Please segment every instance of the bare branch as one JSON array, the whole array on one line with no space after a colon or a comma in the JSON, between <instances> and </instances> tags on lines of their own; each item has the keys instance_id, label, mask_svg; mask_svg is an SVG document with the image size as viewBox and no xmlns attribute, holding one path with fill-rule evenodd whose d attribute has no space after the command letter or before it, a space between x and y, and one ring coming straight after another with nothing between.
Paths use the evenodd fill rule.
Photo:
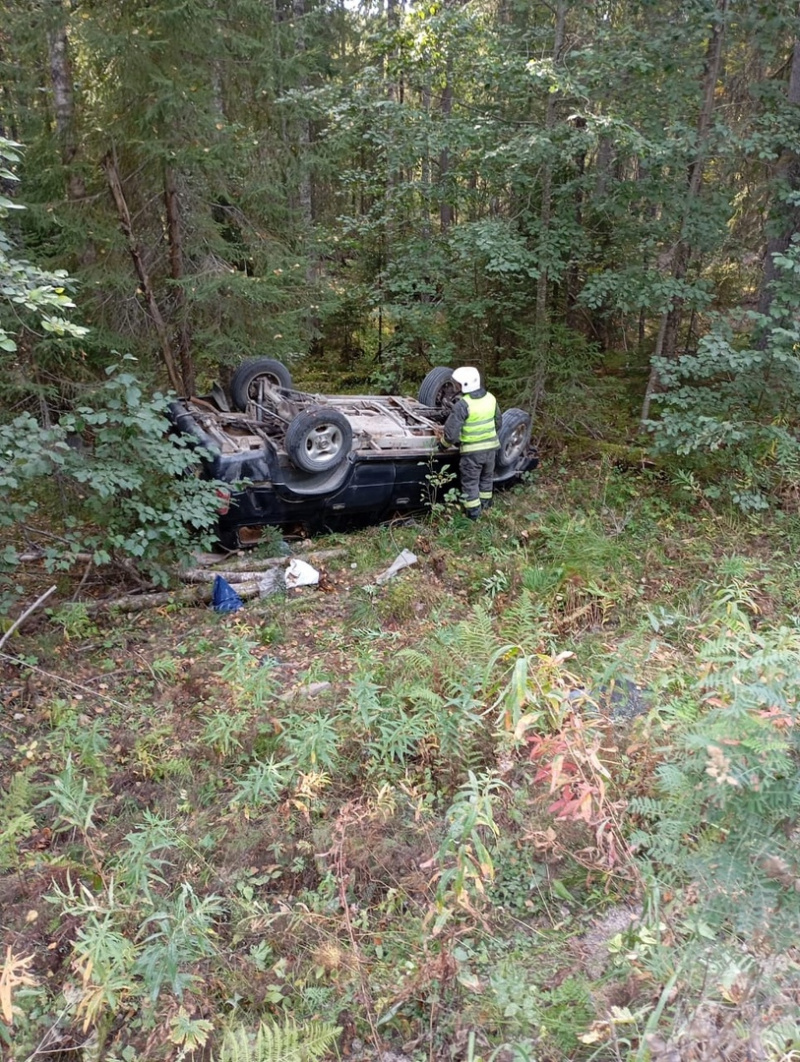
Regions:
<instances>
[{"instance_id":1,"label":"bare branch","mask_svg":"<svg viewBox=\"0 0 800 1062\"><path fill-rule=\"evenodd\" d=\"M56 585L53 585L34 602L12 625L0 639L0 649L1 651L6 642L16 630L32 612L36 610L56 589Z\"/></svg>"}]
</instances>

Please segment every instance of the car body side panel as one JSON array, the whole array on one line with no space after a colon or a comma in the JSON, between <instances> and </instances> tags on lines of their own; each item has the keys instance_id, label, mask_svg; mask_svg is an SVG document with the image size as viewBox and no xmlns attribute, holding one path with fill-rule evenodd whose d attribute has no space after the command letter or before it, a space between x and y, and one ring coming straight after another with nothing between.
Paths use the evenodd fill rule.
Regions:
<instances>
[{"instance_id":1,"label":"car body side panel","mask_svg":"<svg viewBox=\"0 0 800 1062\"><path fill-rule=\"evenodd\" d=\"M390 504L393 496L396 473L395 461L379 459L356 460L354 462L354 471L347 484L335 493L326 497L324 505L326 513L340 513L347 510L357 513L383 512Z\"/></svg>"}]
</instances>

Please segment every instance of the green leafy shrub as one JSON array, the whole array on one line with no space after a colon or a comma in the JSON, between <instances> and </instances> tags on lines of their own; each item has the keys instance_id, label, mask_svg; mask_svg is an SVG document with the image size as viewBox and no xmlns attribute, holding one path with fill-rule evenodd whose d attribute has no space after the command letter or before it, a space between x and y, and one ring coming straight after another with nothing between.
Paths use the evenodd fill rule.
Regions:
<instances>
[{"instance_id":1,"label":"green leafy shrub","mask_svg":"<svg viewBox=\"0 0 800 1062\"><path fill-rule=\"evenodd\" d=\"M697 350L675 359L654 360L665 392L653 396L660 406L660 417L648 423L656 453L671 453L688 460L705 482L706 497L724 496L745 511L766 508L768 495L776 491L796 493L800 485L800 448L796 432L798 399L800 395L800 328L797 323L800 244L796 239L785 255L773 256L781 272L773 285L773 298L768 314L743 313L742 320L750 324L750 333L736 334L729 319L718 318L709 332L699 340Z\"/></svg>"},{"instance_id":2,"label":"green leafy shrub","mask_svg":"<svg viewBox=\"0 0 800 1062\"><path fill-rule=\"evenodd\" d=\"M489 978L493 1004L499 1009L510 1033L535 1031L544 1053L543 1058L575 1058L579 1049L578 1037L593 1020L595 1013L588 984L579 977L568 977L558 986L545 988L534 982L532 972L517 962L512 960L498 964Z\"/></svg>"},{"instance_id":3,"label":"green leafy shrub","mask_svg":"<svg viewBox=\"0 0 800 1062\"><path fill-rule=\"evenodd\" d=\"M156 582L167 583L170 567L187 558L196 546L212 544L218 503L215 484L195 477L196 456L184 438L169 433L167 398L159 393L148 399L135 375L117 366L107 369L109 379L90 397L92 401L63 416L57 427L43 428L27 413L0 427L0 483L5 499L0 528L17 535L39 517L59 532L57 539L49 534L43 556L49 571L68 569L88 551L97 567L117 561L131 561ZM3 558L7 574L15 569L17 551L8 547Z\"/></svg>"},{"instance_id":4,"label":"green leafy shrub","mask_svg":"<svg viewBox=\"0 0 800 1062\"><path fill-rule=\"evenodd\" d=\"M189 989L200 982L199 963L217 954L216 924L224 910L217 895L199 896L187 881L166 892L162 872L167 863L157 854L173 844L166 823L151 816L136 833L128 835L129 846L121 851L116 863L118 877L94 893L84 882L77 885L68 877L65 889L56 884L47 898L62 916L75 920L77 931L72 951L73 965L82 983L71 1004L86 1029L114 1014L125 1002L155 1004L163 990L180 998Z\"/></svg>"},{"instance_id":5,"label":"green leafy shrub","mask_svg":"<svg viewBox=\"0 0 800 1062\"><path fill-rule=\"evenodd\" d=\"M16 352L18 345L14 336L26 320L36 322L37 326L50 335L80 337L86 334L87 329L68 320L64 312L75 308L75 304L67 293L67 287L72 283L65 270L45 271L25 260L14 255L12 244L3 227L0 227L0 276L2 280L0 291L0 352ZM20 180L11 168L21 161L18 144L0 135L0 179L6 184ZM9 217L10 212L25 209L20 203L0 194L0 223Z\"/></svg>"},{"instance_id":6,"label":"green leafy shrub","mask_svg":"<svg viewBox=\"0 0 800 1062\"><path fill-rule=\"evenodd\" d=\"M492 388L507 405L520 406L537 411L540 405L547 425L558 432L605 434L606 426L599 421L604 412L594 392L590 402L586 378L588 370L600 360L599 347L580 333L558 322L552 322L545 327L515 326L515 348L500 363L496 384Z\"/></svg>"}]
</instances>

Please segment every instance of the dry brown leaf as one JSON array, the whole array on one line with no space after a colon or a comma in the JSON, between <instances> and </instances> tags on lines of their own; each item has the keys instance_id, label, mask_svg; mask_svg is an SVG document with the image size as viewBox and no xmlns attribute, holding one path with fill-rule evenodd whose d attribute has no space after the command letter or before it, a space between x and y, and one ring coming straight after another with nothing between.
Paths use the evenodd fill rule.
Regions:
<instances>
[{"instance_id":1,"label":"dry brown leaf","mask_svg":"<svg viewBox=\"0 0 800 1062\"><path fill-rule=\"evenodd\" d=\"M36 980L28 972L30 965L33 961L33 956L15 956L9 946L6 953L6 958L0 974L0 1012L8 1025L13 1025L14 1008L12 998L12 993L15 988L23 985L32 986L36 984Z\"/></svg>"}]
</instances>

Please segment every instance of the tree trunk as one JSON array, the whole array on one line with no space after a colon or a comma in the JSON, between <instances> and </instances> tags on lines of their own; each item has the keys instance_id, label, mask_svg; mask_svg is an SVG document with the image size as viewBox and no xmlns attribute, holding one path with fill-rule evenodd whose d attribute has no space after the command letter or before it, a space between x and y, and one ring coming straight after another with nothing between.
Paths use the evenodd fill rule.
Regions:
<instances>
[{"instance_id":1,"label":"tree trunk","mask_svg":"<svg viewBox=\"0 0 800 1062\"><path fill-rule=\"evenodd\" d=\"M552 164L548 162L543 166L540 218L540 242L542 253L540 272L537 282L535 312L535 321L540 343L547 345L549 279L548 256L549 252L547 247L552 217ZM564 44L566 16L566 0L557 0L556 17L552 57L554 66L559 63ZM545 115L545 132L551 131L555 124L557 93L551 92L547 96Z\"/></svg>"},{"instance_id":2,"label":"tree trunk","mask_svg":"<svg viewBox=\"0 0 800 1062\"><path fill-rule=\"evenodd\" d=\"M445 84L442 92L440 109L445 142L440 152L439 161L440 205L439 211L440 219L440 229L443 234L447 232L454 220L454 211L447 187L450 164L449 152L446 141L449 122L452 113L453 95L453 64L452 55L448 49L446 63Z\"/></svg>"},{"instance_id":3,"label":"tree trunk","mask_svg":"<svg viewBox=\"0 0 800 1062\"><path fill-rule=\"evenodd\" d=\"M103 166L114 201L122 230L125 236L130 254L160 343L162 358L167 371L171 387L180 394L182 388L182 381L175 362L165 323L156 299L151 279L148 274L135 236L114 153L108 152L103 161Z\"/></svg>"},{"instance_id":4,"label":"tree trunk","mask_svg":"<svg viewBox=\"0 0 800 1062\"><path fill-rule=\"evenodd\" d=\"M171 605L197 606L211 603L214 588L207 585L197 585L176 590L153 593L125 595L117 598L84 602L87 611L93 614L113 610L129 612L139 612L153 608L160 608ZM255 581L237 584L236 592L242 600L257 597L260 592L259 582Z\"/></svg>"},{"instance_id":5,"label":"tree trunk","mask_svg":"<svg viewBox=\"0 0 800 1062\"><path fill-rule=\"evenodd\" d=\"M690 214L699 196L702 182L708 138L714 111L714 100L721 62L726 19L729 0L718 0L716 14L709 41L703 81L703 98L697 126L696 152L687 172L687 187L681 228L673 254L671 275L677 282L685 279L691 259L692 249L686 231ZM662 319L641 413L641 425L648 419L652 398L662 387L656 363L657 358L675 358L682 312L683 300L676 297Z\"/></svg>"},{"instance_id":6,"label":"tree trunk","mask_svg":"<svg viewBox=\"0 0 800 1062\"><path fill-rule=\"evenodd\" d=\"M388 221L391 213L395 208L395 190L403 184L403 168L397 168L391 150L387 149L386 189L385 196L387 223L386 231L387 247L390 243ZM401 73L397 83L390 74L389 60L396 62L398 58L398 51L396 47L384 60L383 69L384 89L386 98L389 103L402 106L404 102L404 87ZM396 32L400 24L401 4L396 0L387 0L386 9L387 26L392 33ZM397 119L393 107L388 110L390 122L394 123Z\"/></svg>"},{"instance_id":7,"label":"tree trunk","mask_svg":"<svg viewBox=\"0 0 800 1062\"><path fill-rule=\"evenodd\" d=\"M298 203L304 231L309 232L313 222L313 194L310 165L310 154L312 138L310 118L300 116L298 134ZM305 66L307 49L305 21L306 9L305 0L293 0L293 13L295 24L295 46L301 68L298 88L302 93L306 90L308 82Z\"/></svg>"},{"instance_id":8,"label":"tree trunk","mask_svg":"<svg viewBox=\"0 0 800 1062\"><path fill-rule=\"evenodd\" d=\"M174 171L167 165L164 174L164 193L171 278L175 283L174 288L178 335L178 355L184 394L191 397L195 392L195 371L190 348L190 337L185 292L182 282L183 273L182 229L180 215L180 205L176 187Z\"/></svg>"},{"instance_id":9,"label":"tree trunk","mask_svg":"<svg viewBox=\"0 0 800 1062\"><path fill-rule=\"evenodd\" d=\"M61 161L67 176L67 194L70 201L85 199L86 191L83 179L74 166L77 150L72 72L69 51L66 16L66 12L60 0L54 10L54 20L48 33L49 61L56 128L60 145Z\"/></svg>"},{"instance_id":10,"label":"tree trunk","mask_svg":"<svg viewBox=\"0 0 800 1062\"><path fill-rule=\"evenodd\" d=\"M402 94L400 86L395 84L388 76L386 65L386 60L384 60L384 65L383 76L386 83L386 98L392 102L402 102L401 96ZM387 0L386 7L386 13L387 25L391 31L396 31L399 25L398 0ZM396 59L398 53L396 49L391 53L393 59Z\"/></svg>"},{"instance_id":11,"label":"tree trunk","mask_svg":"<svg viewBox=\"0 0 800 1062\"><path fill-rule=\"evenodd\" d=\"M599 139L595 167L596 178L595 187L595 198L601 200L607 194L608 182L614 158L614 145L612 139L608 136L601 136Z\"/></svg>"},{"instance_id":12,"label":"tree trunk","mask_svg":"<svg viewBox=\"0 0 800 1062\"><path fill-rule=\"evenodd\" d=\"M579 316L577 310L577 297L579 289L579 269L577 256L573 256L567 268L565 282L565 314L568 327L577 330L579 322ZM583 180L586 169L586 146L582 146L574 158L575 169L577 174L574 219L577 232L583 229L583 213L584 201ZM584 118L577 118L572 121L576 129L583 130L587 126Z\"/></svg>"},{"instance_id":13,"label":"tree trunk","mask_svg":"<svg viewBox=\"0 0 800 1062\"><path fill-rule=\"evenodd\" d=\"M8 83L1 83L0 88L0 135L15 142L20 141L17 124L17 109ZM0 64L6 65L10 63L8 56L8 50L0 33ZM5 186L12 183L0 178L0 187L4 188L3 194L9 195L8 190Z\"/></svg>"},{"instance_id":14,"label":"tree trunk","mask_svg":"<svg viewBox=\"0 0 800 1062\"><path fill-rule=\"evenodd\" d=\"M432 231L432 222L431 165L429 137L431 108L431 93L429 76L427 72L421 91L421 106L424 116L425 126L427 130L424 147L420 162L420 192L423 201L422 214L422 236L426 241L430 239Z\"/></svg>"}]
</instances>

